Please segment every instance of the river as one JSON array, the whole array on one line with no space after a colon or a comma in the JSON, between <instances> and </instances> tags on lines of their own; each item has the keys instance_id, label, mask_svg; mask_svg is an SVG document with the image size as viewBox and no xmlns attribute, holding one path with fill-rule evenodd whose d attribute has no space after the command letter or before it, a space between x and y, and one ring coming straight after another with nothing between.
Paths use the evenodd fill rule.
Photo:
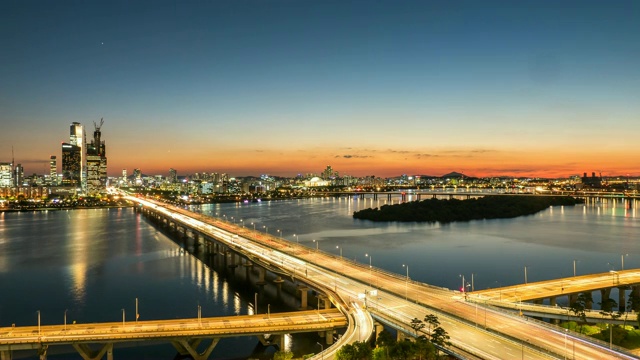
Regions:
<instances>
[{"instance_id":1,"label":"river","mask_svg":"<svg viewBox=\"0 0 640 360\"><path fill-rule=\"evenodd\" d=\"M636 210L639 203L620 200L595 201L573 207L553 207L534 215L512 219L477 221L450 224L380 223L352 219L352 213L360 209L388 204L387 199L341 197L194 206L194 210L328 252L398 273L429 284L459 289L464 275L467 288L482 289L525 282L525 267L528 282L573 275L574 263L577 275L618 269L640 267L640 227ZM120 321L124 310L127 321L135 321L135 300L138 299L140 319L153 319L195 317L199 305L203 316L246 314L253 311L254 289L239 281L223 269L207 267L194 257L181 251L179 246L130 209L90 209L38 212L0 213L0 327L12 325L36 325L38 310L43 324L62 324L65 314L69 322ZM175 353L171 345L144 346L134 343L114 351L117 359L171 359ZM249 358L257 341L253 338L222 339L214 351L212 359ZM295 337L289 342L297 355L313 351L315 340L302 337ZM275 312L291 308L267 294L259 300L259 312L269 304ZM49 357L53 359L70 357L68 353Z\"/></svg>"}]
</instances>

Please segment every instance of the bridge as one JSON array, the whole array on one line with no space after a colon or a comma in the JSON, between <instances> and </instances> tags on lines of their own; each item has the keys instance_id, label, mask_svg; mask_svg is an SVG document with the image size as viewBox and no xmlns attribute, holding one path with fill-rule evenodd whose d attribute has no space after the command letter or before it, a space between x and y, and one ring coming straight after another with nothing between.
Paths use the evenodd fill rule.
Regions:
<instances>
[{"instance_id":1,"label":"bridge","mask_svg":"<svg viewBox=\"0 0 640 360\"><path fill-rule=\"evenodd\" d=\"M282 335L297 332L331 331L347 326L347 320L340 310L334 308L310 311L222 317L127 322L118 322L10 327L0 328L0 354L2 360L11 360L13 350L37 350L41 359L45 359L49 346L71 344L85 360L100 359L106 355L108 360L113 360L113 344L117 342L126 342L146 340L163 340L170 341L181 355L189 355L195 360L206 360L222 337L256 336L264 343L278 342L280 348L284 348ZM198 347L203 340L211 340L202 352L198 351ZM99 350L93 350L89 344L100 344ZM265 338L265 334L270 334L269 338Z\"/></svg>"},{"instance_id":2,"label":"bridge","mask_svg":"<svg viewBox=\"0 0 640 360\"><path fill-rule=\"evenodd\" d=\"M137 209L157 223L185 237L190 233L197 251L210 251L210 247L223 247L224 251L230 251L230 265L260 263L266 264L270 271L305 282L327 293L331 303L343 298L343 307L354 330L326 350L322 356L329 359L339 346L349 341L366 340L370 334L371 328L368 324L373 313L379 322L401 324L406 328L414 318L422 319L426 314L434 314L440 319L441 325L451 336L452 345L446 349L461 358L503 359L517 357L525 359L543 359L564 357L610 359L628 359L637 357L621 349L609 349L609 344L601 343L555 327L479 304L467 301L461 293L411 280L407 277L348 260L223 221L147 199L127 197L138 204ZM306 298L303 291L300 301L306 306ZM571 355L567 351L567 342L571 342ZM360 307L366 308L367 312L357 312Z\"/></svg>"}]
</instances>

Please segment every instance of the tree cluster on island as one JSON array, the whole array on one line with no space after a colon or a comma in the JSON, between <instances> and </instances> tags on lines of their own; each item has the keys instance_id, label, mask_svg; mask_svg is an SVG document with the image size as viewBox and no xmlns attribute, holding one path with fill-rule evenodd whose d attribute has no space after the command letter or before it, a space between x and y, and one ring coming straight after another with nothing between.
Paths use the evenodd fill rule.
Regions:
<instances>
[{"instance_id":1,"label":"tree cluster on island","mask_svg":"<svg viewBox=\"0 0 640 360\"><path fill-rule=\"evenodd\" d=\"M466 221L488 219L513 218L525 215L532 215L551 206L572 206L576 204L583 203L583 199L578 199L568 196L530 196L526 195L510 196L489 195L465 200L451 199L445 200L436 198L419 201L414 201L391 205L385 205L379 208L369 208L354 212L353 217L357 219L376 221L423 222L438 222L445 223L457 221Z\"/></svg>"}]
</instances>

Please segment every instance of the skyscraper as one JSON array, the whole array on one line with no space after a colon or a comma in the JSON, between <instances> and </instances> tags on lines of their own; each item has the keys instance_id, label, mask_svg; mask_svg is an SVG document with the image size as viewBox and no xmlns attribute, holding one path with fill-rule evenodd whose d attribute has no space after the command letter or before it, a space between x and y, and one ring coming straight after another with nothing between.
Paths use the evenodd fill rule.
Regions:
<instances>
[{"instance_id":1,"label":"skyscraper","mask_svg":"<svg viewBox=\"0 0 640 360\"><path fill-rule=\"evenodd\" d=\"M77 187L81 186L81 158L82 160L81 150L78 146L66 143L62 143L62 186L70 186Z\"/></svg>"},{"instance_id":2,"label":"skyscraper","mask_svg":"<svg viewBox=\"0 0 640 360\"><path fill-rule=\"evenodd\" d=\"M66 147L63 143L63 185L78 186L86 190L86 145L84 133L84 128L80 123L74 122L70 126L70 143L65 145L69 145L72 147ZM65 181L65 169L68 177ZM68 157L65 160L65 149Z\"/></svg>"},{"instance_id":3,"label":"skyscraper","mask_svg":"<svg viewBox=\"0 0 640 360\"><path fill-rule=\"evenodd\" d=\"M12 163L0 163L0 187L12 187L13 185L12 167Z\"/></svg>"},{"instance_id":4,"label":"skyscraper","mask_svg":"<svg viewBox=\"0 0 640 360\"><path fill-rule=\"evenodd\" d=\"M86 145L87 151L86 157L87 167L87 194L92 195L99 193L106 188L107 176L107 168L106 147L104 141L101 141L101 128L104 122L102 118L99 125L94 122L94 132L92 142Z\"/></svg>"},{"instance_id":5,"label":"skyscraper","mask_svg":"<svg viewBox=\"0 0 640 360\"><path fill-rule=\"evenodd\" d=\"M53 154L50 158L50 183L53 187L57 185L57 157Z\"/></svg>"}]
</instances>

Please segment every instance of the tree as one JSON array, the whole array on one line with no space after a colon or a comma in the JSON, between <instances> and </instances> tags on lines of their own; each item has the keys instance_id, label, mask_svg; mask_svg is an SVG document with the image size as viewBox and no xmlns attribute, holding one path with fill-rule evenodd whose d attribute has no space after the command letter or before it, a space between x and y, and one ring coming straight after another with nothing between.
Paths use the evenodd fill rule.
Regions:
<instances>
[{"instance_id":1,"label":"tree","mask_svg":"<svg viewBox=\"0 0 640 360\"><path fill-rule=\"evenodd\" d=\"M592 298L591 293L587 292L588 293L580 293L577 298L575 302L570 305L570 308L573 313L583 321L581 322L586 324L586 311L587 305L593 301ZM580 333L582 329L582 324L581 323Z\"/></svg>"},{"instance_id":2,"label":"tree","mask_svg":"<svg viewBox=\"0 0 640 360\"><path fill-rule=\"evenodd\" d=\"M396 340L389 331L385 330L382 330L379 334L376 340L376 346L381 347L391 347L395 345L396 341Z\"/></svg>"},{"instance_id":3,"label":"tree","mask_svg":"<svg viewBox=\"0 0 640 360\"><path fill-rule=\"evenodd\" d=\"M429 325L428 332L429 333L431 333L431 329L434 328L438 327L440 324L438 319L436 315L432 314L427 314L424 319L424 322L428 324Z\"/></svg>"},{"instance_id":4,"label":"tree","mask_svg":"<svg viewBox=\"0 0 640 360\"><path fill-rule=\"evenodd\" d=\"M434 329L432 334L431 337L431 342L435 345L442 347L448 346L452 343L449 341L450 337L446 331L442 328L438 326Z\"/></svg>"},{"instance_id":5,"label":"tree","mask_svg":"<svg viewBox=\"0 0 640 360\"><path fill-rule=\"evenodd\" d=\"M613 320L617 319L618 318L622 315L620 312L614 312L614 308L618 307L618 305L616 301L610 298L607 298L600 302L599 303L599 304L601 308L600 314L604 316L609 316Z\"/></svg>"},{"instance_id":6,"label":"tree","mask_svg":"<svg viewBox=\"0 0 640 360\"><path fill-rule=\"evenodd\" d=\"M284 350L285 351L278 351L274 353L273 360L290 360L292 359L294 354L292 352Z\"/></svg>"},{"instance_id":7,"label":"tree","mask_svg":"<svg viewBox=\"0 0 640 360\"><path fill-rule=\"evenodd\" d=\"M371 359L372 355L372 350L369 345L365 342L355 342L352 344L347 344L341 347L336 354L336 359L341 360L366 360Z\"/></svg>"},{"instance_id":8,"label":"tree","mask_svg":"<svg viewBox=\"0 0 640 360\"><path fill-rule=\"evenodd\" d=\"M416 338L418 335L419 331L423 329L425 326L425 325L422 320L416 319L418 318L412 318L410 327L411 326L415 332Z\"/></svg>"}]
</instances>

